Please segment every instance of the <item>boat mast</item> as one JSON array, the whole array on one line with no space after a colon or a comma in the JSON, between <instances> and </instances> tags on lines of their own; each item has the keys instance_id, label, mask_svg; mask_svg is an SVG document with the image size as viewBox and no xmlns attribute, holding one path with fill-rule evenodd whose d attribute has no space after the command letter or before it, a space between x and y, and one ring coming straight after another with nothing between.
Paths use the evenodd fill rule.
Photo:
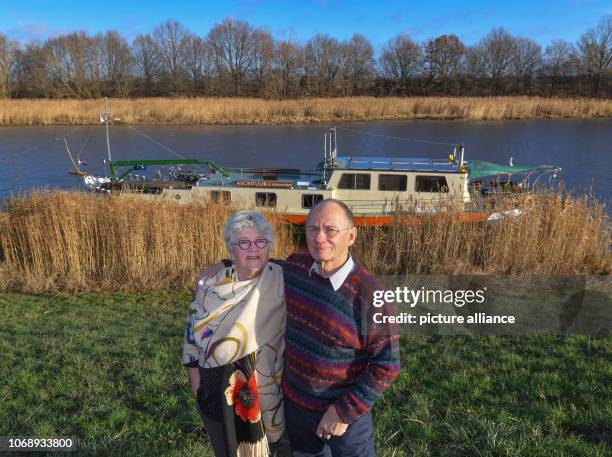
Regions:
<instances>
[{"instance_id":1,"label":"boat mast","mask_svg":"<svg viewBox=\"0 0 612 457\"><path fill-rule=\"evenodd\" d=\"M327 168L334 168L336 160L337 154L336 127L328 129L330 130L324 134L324 150L323 173L323 181L326 181L326 172ZM329 142L327 141L329 136ZM329 145L329 151L328 148L328 143Z\"/></svg>"},{"instance_id":2,"label":"boat mast","mask_svg":"<svg viewBox=\"0 0 612 457\"><path fill-rule=\"evenodd\" d=\"M114 168L112 162L111 151L110 147L108 122L109 120L108 103L108 99L109 98L105 97L105 104L104 113L102 114L102 118L105 124L107 152L109 164L111 169L111 173L114 180L116 178Z\"/></svg>"},{"instance_id":3,"label":"boat mast","mask_svg":"<svg viewBox=\"0 0 612 457\"><path fill-rule=\"evenodd\" d=\"M330 129L330 157L332 160L332 164L334 163L337 156L337 137L336 133L337 133L336 127L334 127ZM332 147L332 135L333 137L333 150Z\"/></svg>"}]
</instances>

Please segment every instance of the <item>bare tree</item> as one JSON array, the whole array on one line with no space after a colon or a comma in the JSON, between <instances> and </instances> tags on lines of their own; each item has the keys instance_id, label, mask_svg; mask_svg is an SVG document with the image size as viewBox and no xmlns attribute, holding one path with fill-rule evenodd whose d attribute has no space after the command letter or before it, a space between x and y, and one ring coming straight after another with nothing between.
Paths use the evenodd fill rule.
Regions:
<instances>
[{"instance_id":1,"label":"bare tree","mask_svg":"<svg viewBox=\"0 0 612 457\"><path fill-rule=\"evenodd\" d=\"M525 38L515 38L512 52L511 69L514 76L521 85L521 93L528 93L533 77L542 61L541 46L531 39Z\"/></svg>"},{"instance_id":2,"label":"bare tree","mask_svg":"<svg viewBox=\"0 0 612 457\"><path fill-rule=\"evenodd\" d=\"M465 52L465 46L455 34L450 35L443 35L434 39L428 40L425 46L425 63L433 80L438 80L442 82L443 88L443 92L447 93L447 84L450 79L455 79L456 92L458 95L458 76L462 58Z\"/></svg>"},{"instance_id":3,"label":"bare tree","mask_svg":"<svg viewBox=\"0 0 612 457\"><path fill-rule=\"evenodd\" d=\"M234 90L234 95L239 95L241 90L241 84L252 68L254 57L254 32L252 27L246 22L227 18L220 24L215 25L208 35L208 40L217 58L218 62L229 75L233 82Z\"/></svg>"},{"instance_id":4,"label":"bare tree","mask_svg":"<svg viewBox=\"0 0 612 457\"><path fill-rule=\"evenodd\" d=\"M0 32L0 98L6 98L10 97L12 92L13 74L16 68L18 51L18 43L9 39Z\"/></svg>"},{"instance_id":5,"label":"bare tree","mask_svg":"<svg viewBox=\"0 0 612 457\"><path fill-rule=\"evenodd\" d=\"M330 92L339 73L340 65L340 45L336 39L324 34L317 34L305 44L305 73L310 74L315 90L317 96L321 95L324 89Z\"/></svg>"},{"instance_id":6,"label":"bare tree","mask_svg":"<svg viewBox=\"0 0 612 457\"><path fill-rule=\"evenodd\" d=\"M548 46L546 48L543 55L543 63L542 70L543 74L549 78L550 82L550 96L554 95L556 85L559 83L560 79L568 75L570 71L571 62L570 57L573 52L572 45L561 39L555 40Z\"/></svg>"},{"instance_id":7,"label":"bare tree","mask_svg":"<svg viewBox=\"0 0 612 457\"><path fill-rule=\"evenodd\" d=\"M155 40L149 35L137 35L132 44L132 53L136 66L138 75L144 80L145 86L145 91L146 95L152 95L154 80L159 76L160 70L160 53L159 48Z\"/></svg>"},{"instance_id":8,"label":"bare tree","mask_svg":"<svg viewBox=\"0 0 612 457\"><path fill-rule=\"evenodd\" d=\"M380 65L386 77L399 83L403 90L407 90L411 80L416 77L422 66L423 58L423 52L421 46L406 35L399 35L390 40L383 49L382 54L379 60Z\"/></svg>"},{"instance_id":9,"label":"bare tree","mask_svg":"<svg viewBox=\"0 0 612 457\"><path fill-rule=\"evenodd\" d=\"M253 49L253 57L252 72L255 85L255 90L259 95L268 96L268 86L272 73L272 63L274 55L274 40L271 34L267 31L263 29L259 29L254 31L252 38L254 42Z\"/></svg>"},{"instance_id":10,"label":"bare tree","mask_svg":"<svg viewBox=\"0 0 612 457\"><path fill-rule=\"evenodd\" d=\"M198 93L205 92L206 88L206 81L210 78L212 69L211 52L209 44L202 38L194 34L188 34L185 38L185 66L191 80L194 93Z\"/></svg>"},{"instance_id":11,"label":"bare tree","mask_svg":"<svg viewBox=\"0 0 612 457\"><path fill-rule=\"evenodd\" d=\"M598 26L594 29L590 29L584 34L580 38L578 42L575 57L581 71L585 73L593 82L593 93L598 94L601 84L612 64L612 16L606 16L600 22Z\"/></svg>"},{"instance_id":12,"label":"bare tree","mask_svg":"<svg viewBox=\"0 0 612 457\"><path fill-rule=\"evenodd\" d=\"M96 51L92 50L93 40L83 31L50 39L45 44L46 52L48 56L48 68L50 76L54 82L56 96L75 96L83 99L91 96L91 80L97 73L95 66L96 62L92 62L92 56L97 56Z\"/></svg>"},{"instance_id":13,"label":"bare tree","mask_svg":"<svg viewBox=\"0 0 612 457\"><path fill-rule=\"evenodd\" d=\"M128 85L134 62L127 41L115 31L108 31L102 38L102 61L103 77L108 86L109 94L113 96L127 96L129 92Z\"/></svg>"},{"instance_id":14,"label":"bare tree","mask_svg":"<svg viewBox=\"0 0 612 457\"><path fill-rule=\"evenodd\" d=\"M358 34L354 34L350 40L342 45L342 72L345 83L345 95L347 96L358 92L360 85L363 85L372 76L374 69L374 53L373 48L370 42L365 36Z\"/></svg>"},{"instance_id":15,"label":"bare tree","mask_svg":"<svg viewBox=\"0 0 612 457\"><path fill-rule=\"evenodd\" d=\"M21 77L21 90L22 94L28 97L39 97L50 98L55 96L52 77L50 67L50 58L48 46L37 43L29 43L25 48L20 57L19 62Z\"/></svg>"},{"instance_id":16,"label":"bare tree","mask_svg":"<svg viewBox=\"0 0 612 457\"><path fill-rule=\"evenodd\" d=\"M502 28L494 28L475 45L467 48L456 35L442 35L420 44L405 35L397 35L385 45L376 61L370 40L359 33L342 43L328 34L316 34L302 46L292 39L276 41L269 31L254 28L245 21L226 19L212 28L204 38L196 35L176 21L168 21L157 26L151 35L138 35L130 47L117 31L109 31L92 36L83 31L57 36L46 40L19 45L0 33L0 97L96 97L102 95L126 96L131 93L155 95L163 91L166 95L183 94L243 94L285 98L299 95L314 96L397 91L404 94L431 87L439 92L469 95L512 93L583 94L582 85L591 93L599 96L610 94L612 72L612 16L608 15L581 36L575 46L558 39L542 52L541 46L529 38L514 37ZM374 86L372 76L380 77Z\"/></svg>"},{"instance_id":17,"label":"bare tree","mask_svg":"<svg viewBox=\"0 0 612 457\"><path fill-rule=\"evenodd\" d=\"M87 49L90 44L89 38L84 31L83 31L58 38L58 50L62 53L61 60L66 80L66 85L77 97L84 98L88 96L87 89Z\"/></svg>"},{"instance_id":18,"label":"bare tree","mask_svg":"<svg viewBox=\"0 0 612 457\"><path fill-rule=\"evenodd\" d=\"M485 60L485 67L488 75L492 80L495 95L500 92L502 80L509 72L511 65L514 46L514 38L502 28L494 28L490 33L481 40L479 44Z\"/></svg>"},{"instance_id":19,"label":"bare tree","mask_svg":"<svg viewBox=\"0 0 612 457\"><path fill-rule=\"evenodd\" d=\"M185 78L185 38L190 32L177 21L166 21L155 28L153 35L158 47L159 51L161 66L168 80L171 94L180 94L183 90L183 82Z\"/></svg>"},{"instance_id":20,"label":"bare tree","mask_svg":"<svg viewBox=\"0 0 612 457\"><path fill-rule=\"evenodd\" d=\"M274 95L278 97L283 98L290 96L290 88L297 78L299 72L299 68L304 64L302 63L304 53L302 48L294 40L284 40L277 43L274 48L273 69L272 78Z\"/></svg>"}]
</instances>

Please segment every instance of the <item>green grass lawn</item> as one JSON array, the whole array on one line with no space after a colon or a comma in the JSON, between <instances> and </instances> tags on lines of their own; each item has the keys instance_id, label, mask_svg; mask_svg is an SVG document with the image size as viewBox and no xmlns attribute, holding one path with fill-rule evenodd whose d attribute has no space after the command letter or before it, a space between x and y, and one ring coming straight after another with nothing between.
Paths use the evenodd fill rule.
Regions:
<instances>
[{"instance_id":1,"label":"green grass lawn","mask_svg":"<svg viewBox=\"0 0 612 457\"><path fill-rule=\"evenodd\" d=\"M0 436L73 436L79 440L79 455L121 455L144 456L212 455L188 388L186 371L180 365L183 323L191 296L190 291L170 292L89 294L77 296L0 294ZM402 341L402 376L375 406L376 438L379 455L422 456L612 456L612 363L612 338L566 337L405 337Z\"/></svg>"}]
</instances>

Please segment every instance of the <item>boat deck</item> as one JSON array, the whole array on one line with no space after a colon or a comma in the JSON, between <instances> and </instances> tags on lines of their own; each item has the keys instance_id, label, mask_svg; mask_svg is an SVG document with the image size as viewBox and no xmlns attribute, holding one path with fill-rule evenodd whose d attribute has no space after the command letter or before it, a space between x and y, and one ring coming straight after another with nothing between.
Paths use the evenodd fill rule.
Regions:
<instances>
[{"instance_id":1,"label":"boat deck","mask_svg":"<svg viewBox=\"0 0 612 457\"><path fill-rule=\"evenodd\" d=\"M379 157L337 157L335 160L334 168L352 170L402 171L431 172L441 172L448 173L453 172L460 173L460 167L458 163L451 163L439 159L423 158Z\"/></svg>"},{"instance_id":2,"label":"boat deck","mask_svg":"<svg viewBox=\"0 0 612 457\"><path fill-rule=\"evenodd\" d=\"M323 175L319 173L305 174L299 174L279 172L242 171L226 170L228 176L213 175L206 179L200 179L197 184L198 187L213 187L217 186L230 187L269 187L316 190L326 188L323 179Z\"/></svg>"},{"instance_id":3,"label":"boat deck","mask_svg":"<svg viewBox=\"0 0 612 457\"><path fill-rule=\"evenodd\" d=\"M200 179L197 185L201 187L223 186L228 187L269 187L316 190L325 188L326 181L334 170L417 172L434 173L461 173L459 164L441 161L440 159L420 158L369 157L336 157L331 165L324 166L323 162L319 163L315 170L307 170L280 168L262 168L224 169L227 175L214 174L206 178Z\"/></svg>"}]
</instances>

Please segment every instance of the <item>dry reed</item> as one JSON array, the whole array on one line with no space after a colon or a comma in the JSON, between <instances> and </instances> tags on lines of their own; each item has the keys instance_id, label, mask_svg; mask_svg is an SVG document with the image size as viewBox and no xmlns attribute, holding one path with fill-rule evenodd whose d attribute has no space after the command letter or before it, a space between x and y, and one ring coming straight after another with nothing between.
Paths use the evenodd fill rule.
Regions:
<instances>
[{"instance_id":1,"label":"dry reed","mask_svg":"<svg viewBox=\"0 0 612 457\"><path fill-rule=\"evenodd\" d=\"M516 97L367 97L321 98L290 100L267 100L251 98L162 98L112 99L110 103L112 117L129 124L275 124L381 120L434 119L494 120L546 118L612 118L612 100L580 98L549 98L516 96ZM0 125L92 124L98 122L103 103L102 99L86 100L50 100L32 99L14 100L0 99Z\"/></svg>"},{"instance_id":2,"label":"dry reed","mask_svg":"<svg viewBox=\"0 0 612 457\"><path fill-rule=\"evenodd\" d=\"M604 204L598 203L592 196L572 197L558 192L535 195L516 195L498 199L495 211L506 216L496 221L477 223L462 223L456 218L423 218L420 224L404 224L399 214L396 223L389 229L363 229L354 251L357 257L379 274L486 274L509 275L533 274L538 275L580 275L609 274L612 270L612 258L609 217ZM520 211L520 217L512 216L512 211Z\"/></svg>"},{"instance_id":3,"label":"dry reed","mask_svg":"<svg viewBox=\"0 0 612 457\"><path fill-rule=\"evenodd\" d=\"M221 229L229 214L237 208L222 204L182 206L169 203L93 195L77 192L38 192L5 201L0 217L0 290L35 292L127 289L132 290L191 287L199 269L227 256ZM517 196L497 204L497 212L519 208L523 213L521 217L510 217L491 223L461 223L455 220L425 217L420 224L404 224L399 214L396 225L385 228L361 229L353 254L376 274L529 274L572 275L609 274L612 269L609 222L605 207L589 197L573 198L559 193L529 197ZM282 259L297 248L296 236L289 227L275 221L278 239L274 255Z\"/></svg>"},{"instance_id":4,"label":"dry reed","mask_svg":"<svg viewBox=\"0 0 612 457\"><path fill-rule=\"evenodd\" d=\"M39 292L61 290L69 291L126 289L135 290L190 287L201 268L228 256L222 233L227 218L235 209L231 205L213 204L206 206L181 206L171 203L143 201L75 192L56 191L52 192L38 192L5 201L5 212L0 214L0 247L5 259L0 262L0 289L18 291ZM288 227L276 223L277 241L274 255L284 257L295 249Z\"/></svg>"}]
</instances>

